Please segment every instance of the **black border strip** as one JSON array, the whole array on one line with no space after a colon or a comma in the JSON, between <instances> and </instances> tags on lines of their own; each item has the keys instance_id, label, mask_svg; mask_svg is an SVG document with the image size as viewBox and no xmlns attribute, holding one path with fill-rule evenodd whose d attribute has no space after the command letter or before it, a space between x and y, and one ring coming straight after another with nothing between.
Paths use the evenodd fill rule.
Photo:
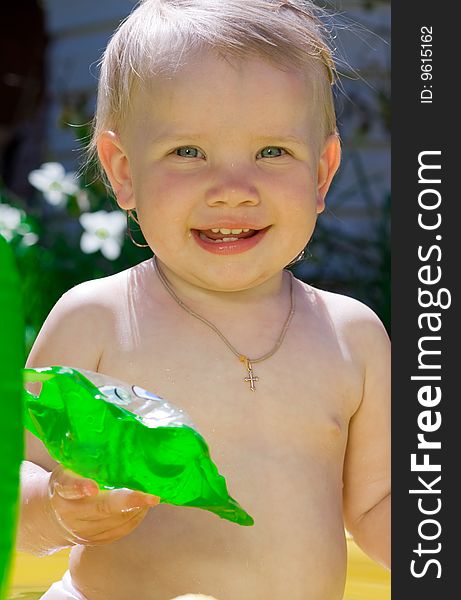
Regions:
<instances>
[{"instance_id":1,"label":"black border strip","mask_svg":"<svg viewBox=\"0 0 461 600\"><path fill-rule=\"evenodd\" d=\"M458 565L461 545L461 519L458 512L461 447L460 394L456 374L460 369L458 343L460 329L455 322L459 295L461 221L458 217L461 194L456 180L461 172L458 118L461 106L454 88L459 77L459 26L448 3L423 0L414 3L396 0L392 4L392 318L393 365L392 402L392 473L393 481L392 526L392 600L455 598L460 594L461 569ZM415 454L413 471L411 464L411 454Z\"/></svg>"}]
</instances>

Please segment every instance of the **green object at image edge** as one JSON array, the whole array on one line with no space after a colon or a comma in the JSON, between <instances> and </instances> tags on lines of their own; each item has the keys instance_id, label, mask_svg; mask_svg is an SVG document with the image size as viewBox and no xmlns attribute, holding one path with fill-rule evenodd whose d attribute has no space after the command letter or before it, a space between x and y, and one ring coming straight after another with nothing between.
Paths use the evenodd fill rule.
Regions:
<instances>
[{"instance_id":1,"label":"green object at image edge","mask_svg":"<svg viewBox=\"0 0 461 600\"><path fill-rule=\"evenodd\" d=\"M4 406L2 419L0 419L0 589L0 600L5 598L7 589L14 543L18 507L19 475L20 464L23 457L22 393L22 369L24 362L24 325L21 307L21 299L20 282L12 252L4 238L0 234L0 399Z\"/></svg>"}]
</instances>

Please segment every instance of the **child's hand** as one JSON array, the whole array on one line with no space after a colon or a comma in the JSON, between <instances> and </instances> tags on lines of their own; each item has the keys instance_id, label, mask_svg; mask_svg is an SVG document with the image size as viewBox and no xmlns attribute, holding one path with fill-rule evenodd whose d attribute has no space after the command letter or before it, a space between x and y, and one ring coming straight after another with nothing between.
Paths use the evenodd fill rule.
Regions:
<instances>
[{"instance_id":1,"label":"child's hand","mask_svg":"<svg viewBox=\"0 0 461 600\"><path fill-rule=\"evenodd\" d=\"M49 499L51 511L63 530L69 542L87 545L100 545L112 542L126 536L139 525L146 515L150 507L157 505L161 501L158 497L140 492L127 489L119 489L107 491L99 490L97 483L90 479L83 478L59 465L52 472L49 483Z\"/></svg>"}]
</instances>

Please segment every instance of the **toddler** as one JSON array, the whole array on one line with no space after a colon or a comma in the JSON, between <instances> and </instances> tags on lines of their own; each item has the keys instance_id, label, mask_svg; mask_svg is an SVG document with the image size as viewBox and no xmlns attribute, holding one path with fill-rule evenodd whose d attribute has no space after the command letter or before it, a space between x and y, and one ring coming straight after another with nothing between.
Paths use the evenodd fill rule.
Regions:
<instances>
[{"instance_id":1,"label":"toddler","mask_svg":"<svg viewBox=\"0 0 461 600\"><path fill-rule=\"evenodd\" d=\"M339 600L343 597L346 567L345 526L360 547L381 564L389 565L390 464L389 343L383 326L371 310L354 299L312 287L294 278L285 267L299 256L310 239L341 157L331 91L336 72L315 6L307 0L144 0L114 33L102 60L93 144L120 207L136 218L155 257L113 276L86 282L68 291L51 311L28 358L28 367L63 365L96 371L148 389L185 410L208 442L214 460L227 479L229 491L255 519L254 527L240 527L205 511L160 504L157 497L131 490L99 491L96 483L62 469L31 434L22 473L22 504L19 548L40 555L71 545L69 572L42 597L47 600L165 600L197 593L223 600Z\"/></svg>"}]
</instances>

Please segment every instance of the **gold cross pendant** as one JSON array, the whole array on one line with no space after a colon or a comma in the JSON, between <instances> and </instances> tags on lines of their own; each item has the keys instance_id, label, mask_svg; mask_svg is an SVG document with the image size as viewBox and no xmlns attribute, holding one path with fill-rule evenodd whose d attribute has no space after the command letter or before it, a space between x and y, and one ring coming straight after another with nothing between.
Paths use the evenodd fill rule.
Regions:
<instances>
[{"instance_id":1,"label":"gold cross pendant","mask_svg":"<svg viewBox=\"0 0 461 600\"><path fill-rule=\"evenodd\" d=\"M249 359L245 356L241 357L242 362L244 362L248 373L247 377L245 377L244 382L249 383L250 383L250 388L251 392L256 390L255 386L255 382L259 382L259 377L254 374L253 371L252 365Z\"/></svg>"}]
</instances>

